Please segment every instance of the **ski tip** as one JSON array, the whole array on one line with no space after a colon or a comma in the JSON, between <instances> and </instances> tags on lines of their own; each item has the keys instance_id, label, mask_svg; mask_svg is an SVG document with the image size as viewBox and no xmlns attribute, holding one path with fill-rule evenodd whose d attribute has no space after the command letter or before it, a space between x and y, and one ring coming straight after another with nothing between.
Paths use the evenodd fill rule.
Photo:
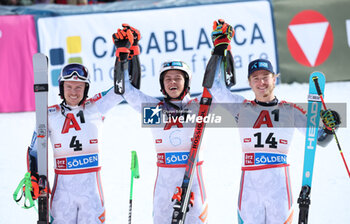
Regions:
<instances>
[{"instance_id":1,"label":"ski tip","mask_svg":"<svg viewBox=\"0 0 350 224\"><path fill-rule=\"evenodd\" d=\"M323 72L319 71L315 71L311 73L310 76L311 78L316 77L320 77L318 78L322 77L325 77L325 74Z\"/></svg>"},{"instance_id":2,"label":"ski tip","mask_svg":"<svg viewBox=\"0 0 350 224\"><path fill-rule=\"evenodd\" d=\"M324 87L326 80L324 73L323 73L319 71L315 71L310 74L309 83L315 83L315 85L318 85L322 88L320 89L324 89Z\"/></svg>"},{"instance_id":3,"label":"ski tip","mask_svg":"<svg viewBox=\"0 0 350 224\"><path fill-rule=\"evenodd\" d=\"M37 59L41 58L42 59L46 59L48 62L48 58L45 54L38 52L39 53L35 53L33 56L33 59Z\"/></svg>"},{"instance_id":4,"label":"ski tip","mask_svg":"<svg viewBox=\"0 0 350 224\"><path fill-rule=\"evenodd\" d=\"M48 57L44 54L40 53L35 53L33 56L33 66L34 72L37 71L47 72L49 61Z\"/></svg>"}]
</instances>

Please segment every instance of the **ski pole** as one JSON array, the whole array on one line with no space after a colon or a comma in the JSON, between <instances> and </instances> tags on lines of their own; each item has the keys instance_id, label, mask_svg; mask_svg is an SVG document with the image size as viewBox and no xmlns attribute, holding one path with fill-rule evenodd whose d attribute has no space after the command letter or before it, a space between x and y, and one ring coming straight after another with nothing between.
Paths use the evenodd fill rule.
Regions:
<instances>
[{"instance_id":1,"label":"ski pole","mask_svg":"<svg viewBox=\"0 0 350 224\"><path fill-rule=\"evenodd\" d=\"M350 178L350 172L348 167L344 156L340 145L336 134L335 131L334 127L331 127L332 133L334 137L338 148L343 160L345 166L348 174ZM314 81L317 92L320 98L324 109L327 110L326 104L325 103L323 97L318 81L318 77L313 77L313 81Z\"/></svg>"},{"instance_id":2,"label":"ski pole","mask_svg":"<svg viewBox=\"0 0 350 224\"><path fill-rule=\"evenodd\" d=\"M30 172L27 172L24 177L20 182L18 186L13 194L13 198L16 202L17 204L21 199L23 195L24 197L24 205L22 208L28 209L35 206L35 204L32 197L31 192L30 192L32 189L31 177ZM22 191L20 198L17 197L20 191ZM24 189L23 186L23 184L24 185ZM25 188L24 192L23 191Z\"/></svg>"},{"instance_id":3,"label":"ski pole","mask_svg":"<svg viewBox=\"0 0 350 224\"><path fill-rule=\"evenodd\" d=\"M128 224L131 224L132 208L132 203L133 185L133 180L134 178L138 179L139 177L139 171L138 160L136 151L132 151L131 162L131 179L130 192L129 207L129 211Z\"/></svg>"}]
</instances>

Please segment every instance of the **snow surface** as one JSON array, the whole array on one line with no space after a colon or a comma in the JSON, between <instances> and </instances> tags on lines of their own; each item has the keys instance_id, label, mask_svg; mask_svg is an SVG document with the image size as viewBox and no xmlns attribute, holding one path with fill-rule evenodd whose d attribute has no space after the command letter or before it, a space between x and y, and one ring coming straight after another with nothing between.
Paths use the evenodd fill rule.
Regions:
<instances>
[{"instance_id":1,"label":"snow surface","mask_svg":"<svg viewBox=\"0 0 350 224\"><path fill-rule=\"evenodd\" d=\"M150 130L146 128L141 128L141 116L127 105L123 104L116 107L107 115L101 136L102 180L104 192L106 209L106 223L127 223L128 217L130 178L130 166L131 150L136 150L138 154L141 178L134 181L133 207L132 223L152 223L152 201L154 182L156 175L156 155ZM206 147L203 153L205 161L203 169L209 205L209 223L237 223L237 202L240 178L241 150L239 143L237 128L207 128L205 136ZM2 180L0 184L0 223L36 223L37 214L34 209L27 210L23 209L13 201L12 196L17 184L26 172L26 149L30 142L35 120L34 111L33 112L19 113L0 114L1 134L0 146L1 150L0 175ZM331 223L344 224L350 223L350 181L336 144L333 140L327 148L318 148L315 163L311 197L311 206L309 216L309 224L327 224ZM304 148L305 137L296 130L295 138L288 159L291 166L291 176L294 206L294 223L297 223L299 210L296 202L301 188ZM281 84L276 87L275 93L278 98L293 102L305 102L309 85L294 83L289 85ZM350 104L350 82L326 83L326 102L338 102ZM350 132L350 128L341 128L337 134L345 157L350 165ZM53 182L53 162L51 150L49 166L51 170L50 181ZM253 99L252 90L238 93L249 99ZM349 126L349 118L346 125Z\"/></svg>"}]
</instances>

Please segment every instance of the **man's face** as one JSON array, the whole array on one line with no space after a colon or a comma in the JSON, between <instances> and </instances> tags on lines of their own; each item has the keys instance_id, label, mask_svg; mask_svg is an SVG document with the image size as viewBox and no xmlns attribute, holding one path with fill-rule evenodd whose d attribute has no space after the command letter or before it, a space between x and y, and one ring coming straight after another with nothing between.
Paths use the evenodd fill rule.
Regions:
<instances>
[{"instance_id":1,"label":"man's face","mask_svg":"<svg viewBox=\"0 0 350 224\"><path fill-rule=\"evenodd\" d=\"M179 97L182 92L183 92L184 88L185 81L184 76L182 71L176 70L170 70L165 73L163 81L164 87L166 92L171 98L175 98Z\"/></svg>"},{"instance_id":2,"label":"man's face","mask_svg":"<svg viewBox=\"0 0 350 224\"><path fill-rule=\"evenodd\" d=\"M273 91L275 87L275 84L276 78L271 72L264 70L259 70L252 73L249 78L249 84L255 94L255 96L258 101L267 102L273 100L275 96L274 95Z\"/></svg>"},{"instance_id":3,"label":"man's face","mask_svg":"<svg viewBox=\"0 0 350 224\"><path fill-rule=\"evenodd\" d=\"M77 106L82 99L83 99L85 87L85 83L84 82L70 81L64 81L63 85L64 89L64 96L66 103L70 106Z\"/></svg>"}]
</instances>

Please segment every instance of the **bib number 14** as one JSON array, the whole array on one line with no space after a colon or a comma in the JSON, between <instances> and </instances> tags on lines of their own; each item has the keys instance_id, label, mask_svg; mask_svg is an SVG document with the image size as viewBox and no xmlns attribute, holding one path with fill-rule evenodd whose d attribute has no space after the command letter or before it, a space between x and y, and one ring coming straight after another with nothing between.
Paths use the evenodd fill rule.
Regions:
<instances>
[{"instance_id":1,"label":"bib number 14","mask_svg":"<svg viewBox=\"0 0 350 224\"><path fill-rule=\"evenodd\" d=\"M269 145L269 148L277 148L277 142L275 137L273 137L273 134L275 133L269 133L269 134L265 140L265 144ZM255 136L257 141L257 144L253 145L257 148L263 148L264 146L264 144L262 142L262 133L260 132L258 132L254 134L254 138Z\"/></svg>"}]
</instances>

